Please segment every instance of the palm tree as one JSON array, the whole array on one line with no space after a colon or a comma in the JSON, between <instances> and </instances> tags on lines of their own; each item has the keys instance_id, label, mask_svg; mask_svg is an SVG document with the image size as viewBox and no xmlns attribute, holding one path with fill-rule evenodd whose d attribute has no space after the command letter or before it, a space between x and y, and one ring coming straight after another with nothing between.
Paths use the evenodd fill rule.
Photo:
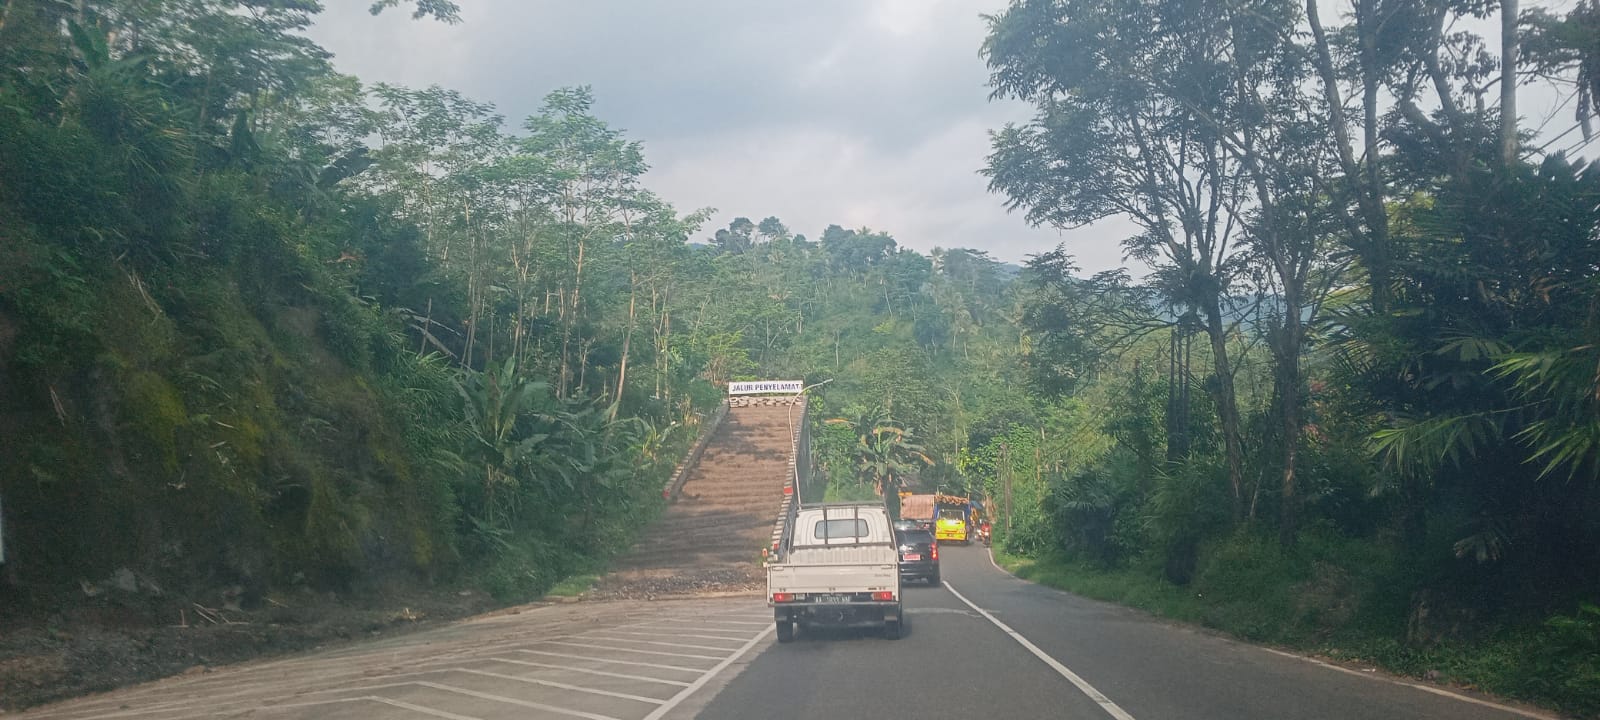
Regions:
<instances>
[{"instance_id":1,"label":"palm tree","mask_svg":"<svg viewBox=\"0 0 1600 720\"><path fill-rule=\"evenodd\" d=\"M530 432L524 418L533 412L541 396L550 392L548 383L532 381L518 374L515 358L508 358L504 363L481 372L467 371L457 388L464 401L469 441L467 455L469 460L481 465L483 476L483 520L493 525L496 520L495 494L497 487L516 484L518 471L524 466L537 448L549 438L549 433Z\"/></svg>"},{"instance_id":2,"label":"palm tree","mask_svg":"<svg viewBox=\"0 0 1600 720\"><path fill-rule=\"evenodd\" d=\"M857 464L858 476L862 482L871 481L880 495L897 490L904 481L905 477L917 468L918 464L931 466L934 462L924 451L923 446L910 442L910 433L900 428L886 425L874 427L862 440L857 449Z\"/></svg>"},{"instance_id":3,"label":"palm tree","mask_svg":"<svg viewBox=\"0 0 1600 720\"><path fill-rule=\"evenodd\" d=\"M856 434L859 444L868 444L871 435L876 428L889 425L891 420L886 410L880 406L853 406L846 409L847 416L833 418L826 421L827 424L849 426Z\"/></svg>"}]
</instances>

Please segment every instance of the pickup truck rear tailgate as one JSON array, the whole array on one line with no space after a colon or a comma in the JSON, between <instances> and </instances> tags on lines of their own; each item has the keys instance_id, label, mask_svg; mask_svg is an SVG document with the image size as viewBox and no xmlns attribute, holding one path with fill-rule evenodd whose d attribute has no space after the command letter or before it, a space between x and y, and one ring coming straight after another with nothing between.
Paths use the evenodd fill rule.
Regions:
<instances>
[{"instance_id":1,"label":"pickup truck rear tailgate","mask_svg":"<svg viewBox=\"0 0 1600 720\"><path fill-rule=\"evenodd\" d=\"M894 547L874 545L795 549L785 561L768 567L769 592L814 593L855 592L898 589L898 558Z\"/></svg>"}]
</instances>

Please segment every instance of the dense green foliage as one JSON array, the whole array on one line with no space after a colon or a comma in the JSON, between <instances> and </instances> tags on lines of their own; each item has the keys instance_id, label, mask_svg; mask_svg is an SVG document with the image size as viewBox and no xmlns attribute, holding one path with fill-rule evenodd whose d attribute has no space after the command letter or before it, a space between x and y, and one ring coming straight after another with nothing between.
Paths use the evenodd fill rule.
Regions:
<instances>
[{"instance_id":1,"label":"dense green foliage","mask_svg":"<svg viewBox=\"0 0 1600 720\"><path fill-rule=\"evenodd\" d=\"M1116 274L1079 278L1066 248L1035 256L1023 273L1018 320L1030 350L1020 358L1039 397L1031 417L972 451L962 466L985 477L992 497L1011 496L1003 544L1043 579L1263 639L1353 651L1403 670L1442 676L1588 713L1600 712L1600 661L1591 604L1600 587L1600 377L1600 167L1527 143L1512 105L1484 103L1482 86L1527 83L1529 69L1593 97L1593 6L1584 2L1564 18L1532 10L1506 46L1522 53L1455 62L1481 49L1481 37L1444 31L1455 19L1492 16L1495 4L1354 2L1341 27L1324 27L1316 4L1265 0L1220 5L1144 0L1017 0L995 18L985 49L997 95L1034 104L1036 119L994 133L990 185L1034 223L1066 227L1114 216L1130 217L1140 229L1123 247L1155 271L1144 284ZM1589 122L1593 106L1583 102L1574 131Z\"/></svg>"},{"instance_id":2,"label":"dense green foliage","mask_svg":"<svg viewBox=\"0 0 1600 720\"><path fill-rule=\"evenodd\" d=\"M904 251L888 233L830 226L813 242L774 219L736 220L701 244L690 243L707 213L679 214L643 187L644 149L591 114L587 88L558 90L513 133L491 107L442 88L367 87L330 69L325 52L300 36L316 5L234 1L64 4L21 0L7 4L0 110L0 220L8 237L0 258L0 422L9 450L0 470L10 554L5 585L43 599L124 566L178 591L244 584L255 593L289 584L358 589L402 578L473 582L505 598L537 592L619 550L655 510L664 479L729 379L788 377L833 381L818 410L873 407L897 429L864 427L834 471L858 494L896 483L932 462L921 438L954 446L961 420L944 414L949 397L929 373L980 378L1014 333L999 316L1004 270L980 251ZM417 14L455 22L453 4L422 1Z\"/></svg>"}]
</instances>

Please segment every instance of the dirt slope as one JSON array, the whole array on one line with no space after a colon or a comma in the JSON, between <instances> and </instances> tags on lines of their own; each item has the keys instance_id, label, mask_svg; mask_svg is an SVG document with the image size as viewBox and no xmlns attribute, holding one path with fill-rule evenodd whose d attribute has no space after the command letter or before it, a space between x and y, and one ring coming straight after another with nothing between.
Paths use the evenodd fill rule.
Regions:
<instances>
[{"instance_id":1,"label":"dirt slope","mask_svg":"<svg viewBox=\"0 0 1600 720\"><path fill-rule=\"evenodd\" d=\"M793 449L793 431L804 419L803 400L783 398L756 400L741 407L737 401L710 440L700 461L692 468L678 500L644 534L640 541L618 562L616 571L601 582L595 593L601 596L645 597L700 592L754 590L761 582L759 552L768 542L779 507Z\"/></svg>"}]
</instances>

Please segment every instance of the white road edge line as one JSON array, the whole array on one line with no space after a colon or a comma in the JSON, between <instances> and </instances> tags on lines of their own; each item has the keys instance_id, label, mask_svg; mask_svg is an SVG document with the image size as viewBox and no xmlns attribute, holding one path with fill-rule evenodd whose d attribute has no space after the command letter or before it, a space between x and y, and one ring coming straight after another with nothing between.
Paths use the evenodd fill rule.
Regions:
<instances>
[{"instance_id":1,"label":"white road edge line","mask_svg":"<svg viewBox=\"0 0 1600 720\"><path fill-rule=\"evenodd\" d=\"M1135 720L1130 714L1095 688L1085 680L1011 628L958 592L949 582L945 581L943 585L956 597L992 623L1071 683L1097 704L1108 714L1117 720Z\"/></svg>"},{"instance_id":2,"label":"white road edge line","mask_svg":"<svg viewBox=\"0 0 1600 720\"><path fill-rule=\"evenodd\" d=\"M1560 716L1527 710L1467 696L1440 688L1356 671L1302 655L1260 646L1251 646L1270 653L1311 663L1318 666L1370 680L1384 682L1409 687L1433 694L1514 714L1534 720L1561 720ZM1020 579L999 565L994 558L992 546L987 553L992 566L1013 578Z\"/></svg>"},{"instance_id":3,"label":"white road edge line","mask_svg":"<svg viewBox=\"0 0 1600 720\"><path fill-rule=\"evenodd\" d=\"M1299 660L1332 670L1369 680L1375 680L1412 688L1437 695L1522 716L1536 720L1562 720L1559 716L1536 712L1467 696L1439 688L1361 672L1329 663L1310 657L1265 647L1257 648L1279 656Z\"/></svg>"},{"instance_id":4,"label":"white road edge line","mask_svg":"<svg viewBox=\"0 0 1600 720\"><path fill-rule=\"evenodd\" d=\"M775 630L776 626L774 622L768 625L764 631L748 641L730 656L720 662L702 675L689 686L675 695L641 720L659 720L707 683L734 662L744 655L753 647Z\"/></svg>"}]
</instances>

